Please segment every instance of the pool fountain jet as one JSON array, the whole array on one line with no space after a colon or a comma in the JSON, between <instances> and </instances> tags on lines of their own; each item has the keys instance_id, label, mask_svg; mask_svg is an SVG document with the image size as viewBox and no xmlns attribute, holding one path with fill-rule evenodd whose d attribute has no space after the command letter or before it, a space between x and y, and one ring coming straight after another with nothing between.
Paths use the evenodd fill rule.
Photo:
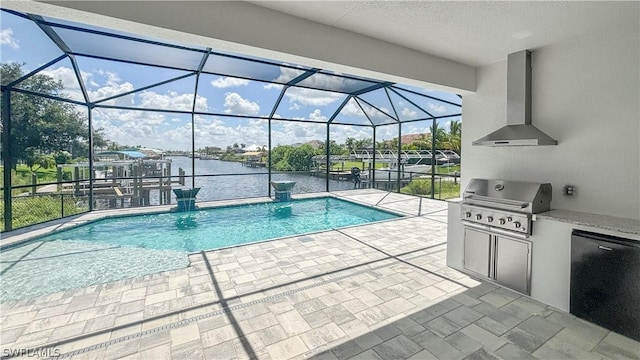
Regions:
<instances>
[{"instance_id":1,"label":"pool fountain jet","mask_svg":"<svg viewBox=\"0 0 640 360\"><path fill-rule=\"evenodd\" d=\"M282 202L291 200L291 191L296 183L295 181L271 181L271 185L275 191L275 201L280 201Z\"/></svg>"},{"instance_id":2,"label":"pool fountain jet","mask_svg":"<svg viewBox=\"0 0 640 360\"><path fill-rule=\"evenodd\" d=\"M174 194L176 195L177 203L177 207L172 209L173 210L179 212L183 212L187 211L196 210L197 206L195 204L195 198L200 189L201 188L193 188L191 189L173 189Z\"/></svg>"}]
</instances>

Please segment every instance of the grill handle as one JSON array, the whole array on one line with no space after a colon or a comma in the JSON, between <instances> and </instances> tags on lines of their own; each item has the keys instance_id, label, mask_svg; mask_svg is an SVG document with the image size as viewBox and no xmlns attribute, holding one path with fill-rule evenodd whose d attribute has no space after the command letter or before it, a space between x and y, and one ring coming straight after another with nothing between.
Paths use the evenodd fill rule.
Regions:
<instances>
[{"instance_id":1,"label":"grill handle","mask_svg":"<svg viewBox=\"0 0 640 360\"><path fill-rule=\"evenodd\" d=\"M487 197L476 195L468 195L464 197L464 201L468 203L473 204L481 205L489 207L496 207L496 204L510 208L517 211L521 211L523 209L529 207L530 203L518 201L497 198Z\"/></svg>"}]
</instances>

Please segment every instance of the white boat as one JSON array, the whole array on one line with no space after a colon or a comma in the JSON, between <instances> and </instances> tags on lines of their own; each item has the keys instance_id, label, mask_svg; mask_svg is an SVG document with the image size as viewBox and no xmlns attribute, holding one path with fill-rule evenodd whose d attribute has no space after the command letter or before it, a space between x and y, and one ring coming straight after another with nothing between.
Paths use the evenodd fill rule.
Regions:
<instances>
[{"instance_id":1,"label":"white boat","mask_svg":"<svg viewBox=\"0 0 640 360\"><path fill-rule=\"evenodd\" d=\"M431 165L417 164L419 165L404 165L401 169L401 179L407 179L430 175L431 173ZM380 168L375 171L375 176L376 180L380 181L387 180L396 180L398 175L397 168Z\"/></svg>"},{"instance_id":2,"label":"white boat","mask_svg":"<svg viewBox=\"0 0 640 360\"><path fill-rule=\"evenodd\" d=\"M199 156L200 160L219 160L220 158L218 156L212 155L203 154Z\"/></svg>"}]
</instances>

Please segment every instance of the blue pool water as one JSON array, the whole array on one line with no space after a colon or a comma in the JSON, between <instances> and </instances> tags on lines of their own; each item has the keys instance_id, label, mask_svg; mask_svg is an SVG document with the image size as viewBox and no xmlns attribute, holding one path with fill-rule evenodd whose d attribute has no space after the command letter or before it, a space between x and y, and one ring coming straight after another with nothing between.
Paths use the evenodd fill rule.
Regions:
<instances>
[{"instance_id":1,"label":"blue pool water","mask_svg":"<svg viewBox=\"0 0 640 360\"><path fill-rule=\"evenodd\" d=\"M105 219L70 230L48 236L43 240L88 240L117 245L163 250L173 250L193 252L318 231L396 218L397 215L333 198L320 198L279 203L275 202L217 208L185 213L165 213L121 218Z\"/></svg>"},{"instance_id":2,"label":"blue pool water","mask_svg":"<svg viewBox=\"0 0 640 360\"><path fill-rule=\"evenodd\" d=\"M333 198L317 198L280 203L275 202L217 208L184 213L165 213L105 219L49 235L24 245L3 250L0 259L0 301L19 299L175 269L187 267L188 253L319 231L397 218L397 215Z\"/></svg>"}]
</instances>

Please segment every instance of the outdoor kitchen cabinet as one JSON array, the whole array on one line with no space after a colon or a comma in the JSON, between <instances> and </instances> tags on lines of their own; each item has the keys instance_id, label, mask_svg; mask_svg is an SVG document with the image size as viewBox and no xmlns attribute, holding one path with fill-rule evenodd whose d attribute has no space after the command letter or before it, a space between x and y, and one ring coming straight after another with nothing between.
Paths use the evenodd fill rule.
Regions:
<instances>
[{"instance_id":1,"label":"outdoor kitchen cabinet","mask_svg":"<svg viewBox=\"0 0 640 360\"><path fill-rule=\"evenodd\" d=\"M490 275L491 249L491 244L492 236L488 233L468 228L465 228L464 241L464 268L468 270L488 278Z\"/></svg>"},{"instance_id":2,"label":"outdoor kitchen cabinet","mask_svg":"<svg viewBox=\"0 0 640 360\"><path fill-rule=\"evenodd\" d=\"M464 241L464 269L490 279L509 288L530 295L531 253L531 242L523 239L518 239L469 228L465 228Z\"/></svg>"},{"instance_id":3,"label":"outdoor kitchen cabinet","mask_svg":"<svg viewBox=\"0 0 640 360\"><path fill-rule=\"evenodd\" d=\"M531 241L523 240L502 236L495 236L495 249L494 253L495 265L495 273L494 275L495 281L505 286L523 293L530 294L530 287Z\"/></svg>"}]
</instances>

